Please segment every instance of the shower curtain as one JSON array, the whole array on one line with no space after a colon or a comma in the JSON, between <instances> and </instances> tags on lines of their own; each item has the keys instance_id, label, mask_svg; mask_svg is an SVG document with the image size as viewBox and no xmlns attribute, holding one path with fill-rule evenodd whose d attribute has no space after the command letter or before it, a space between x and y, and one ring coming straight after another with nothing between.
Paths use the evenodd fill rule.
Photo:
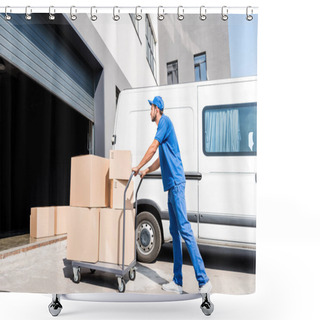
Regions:
<instances>
[{"instance_id":1,"label":"shower curtain","mask_svg":"<svg viewBox=\"0 0 320 320\"><path fill-rule=\"evenodd\" d=\"M257 14L231 14L223 8L222 12L209 14L202 7L200 13L184 14L183 8L178 8L178 14L168 13L160 6L157 13L145 13L136 8L135 13L123 13L116 7L110 13L102 13L95 7L87 13L77 13L72 7L69 15L55 12L51 7L49 13L14 13L7 11L0 16L0 291L67 294L80 293L113 293L118 296L123 292L155 297L159 300L195 297L201 287L196 270L200 259L204 265L206 275L212 286L211 293L246 294L255 292L256 239L257 137L256 61L257 57ZM182 282L175 280L179 247L172 243L173 223L172 212L168 207L168 190L165 186L163 160L169 153L172 160L180 157L184 174L178 179L174 178L173 186L185 184L185 217L196 246L189 246L181 228L177 226L182 248ZM141 179L139 175L130 178L131 169L137 167L154 141L159 141L154 154L140 171L150 167L160 155L161 166ZM164 119L169 119L179 147L162 149L166 136L161 141L156 137ZM180 295L166 292L163 286L173 281L182 288ZM118 280L110 263L121 269L128 267L128 272ZM102 187L105 202L96 204L93 199ZM119 166L119 176L110 177L112 165ZM194 262L192 251L199 249L198 262ZM118 257L114 262L108 255L111 251ZM123 202L125 186L130 197ZM125 225L123 221L123 205L126 205ZM157 112L159 122L153 119L152 112ZM99 262L103 268L94 268ZM128 169L129 175L121 176ZM88 196L88 202L81 202Z\"/></svg>"}]
</instances>

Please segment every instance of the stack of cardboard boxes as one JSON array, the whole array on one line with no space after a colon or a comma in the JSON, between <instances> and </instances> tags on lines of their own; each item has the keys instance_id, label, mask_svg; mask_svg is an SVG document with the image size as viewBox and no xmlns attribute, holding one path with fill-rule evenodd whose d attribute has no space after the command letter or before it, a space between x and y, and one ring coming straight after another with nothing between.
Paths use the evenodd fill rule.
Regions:
<instances>
[{"instance_id":1,"label":"stack of cardboard boxes","mask_svg":"<svg viewBox=\"0 0 320 320\"><path fill-rule=\"evenodd\" d=\"M132 164L130 151L120 150L110 150L110 159L103 158L93 155L88 155L73 157L71 163L70 207L42 208L32 208L30 221L31 229L30 236L48 236L46 227L55 225L58 233L65 226L67 233L67 259L95 263L99 261L109 263L122 264L123 232L123 221L124 191L131 173ZM129 265L134 259L135 225L135 212L133 208L134 196L134 187L132 179L126 193L125 240L125 264ZM56 213L56 222L53 221Z\"/></svg>"},{"instance_id":2,"label":"stack of cardboard boxes","mask_svg":"<svg viewBox=\"0 0 320 320\"><path fill-rule=\"evenodd\" d=\"M47 207L31 208L30 225L30 236L34 238L39 238L50 237L56 235L62 235L67 233L67 217L65 213L69 207Z\"/></svg>"}]
</instances>

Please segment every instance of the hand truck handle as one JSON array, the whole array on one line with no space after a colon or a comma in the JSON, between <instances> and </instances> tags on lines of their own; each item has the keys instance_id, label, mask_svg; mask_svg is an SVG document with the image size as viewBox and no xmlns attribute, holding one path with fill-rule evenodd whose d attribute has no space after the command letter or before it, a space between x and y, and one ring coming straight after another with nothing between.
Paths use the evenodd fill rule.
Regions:
<instances>
[{"instance_id":1,"label":"hand truck handle","mask_svg":"<svg viewBox=\"0 0 320 320\"><path fill-rule=\"evenodd\" d=\"M132 171L124 192L123 213L123 239L122 258L122 270L124 270L124 265L125 247L125 228L126 210L126 194L127 190L135 172L133 171ZM137 211L137 195L143 178L141 179L136 192L136 213ZM141 177L141 174L140 175Z\"/></svg>"},{"instance_id":2,"label":"hand truck handle","mask_svg":"<svg viewBox=\"0 0 320 320\"><path fill-rule=\"evenodd\" d=\"M136 208L135 208L137 212L137 207L138 199L137 201L138 194L141 184L143 180L143 178L141 178L139 184L137 188L135 198L136 204ZM140 178L141 176L141 175L139 172Z\"/></svg>"}]
</instances>

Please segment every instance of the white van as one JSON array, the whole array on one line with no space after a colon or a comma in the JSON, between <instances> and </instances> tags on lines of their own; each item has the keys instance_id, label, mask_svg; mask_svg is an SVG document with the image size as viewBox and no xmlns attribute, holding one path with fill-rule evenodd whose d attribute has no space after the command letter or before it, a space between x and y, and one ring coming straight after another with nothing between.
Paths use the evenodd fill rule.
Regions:
<instances>
[{"instance_id":1,"label":"white van","mask_svg":"<svg viewBox=\"0 0 320 320\"><path fill-rule=\"evenodd\" d=\"M138 165L154 138L158 127L150 118L150 106L148 101L159 95L164 100L164 112L173 122L179 145L186 178L186 202L188 218L198 243L255 250L256 214L256 195L257 173L256 165L257 107L256 91L257 81L256 77L248 77L219 80L122 90L118 101L113 140L113 149L132 150L133 166ZM170 241L167 195L163 190L160 170L145 176L139 191L137 225L137 256L139 261L150 262L156 259L163 243ZM158 156L157 153L147 166L153 163Z\"/></svg>"}]
</instances>

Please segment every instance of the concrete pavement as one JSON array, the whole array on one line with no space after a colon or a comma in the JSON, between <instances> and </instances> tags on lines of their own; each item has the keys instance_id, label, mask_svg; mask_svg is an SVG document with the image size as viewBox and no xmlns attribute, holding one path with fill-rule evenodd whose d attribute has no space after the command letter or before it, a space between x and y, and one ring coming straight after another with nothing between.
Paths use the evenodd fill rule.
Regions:
<instances>
[{"instance_id":1,"label":"concrete pavement","mask_svg":"<svg viewBox=\"0 0 320 320\"><path fill-rule=\"evenodd\" d=\"M92 275L88 269L81 269L81 282L77 285L71 280L73 276L71 261L66 259L66 250L67 240L59 242L8 257L0 261L0 291L47 293L89 293L118 292L118 285L114 275L103 272L97 271ZM126 293L136 293L167 294L161 288L161 284L171 281L173 268L172 257L172 246L169 244L165 244L157 261L151 264L137 263L137 272L135 281L129 281L126 276ZM219 263L217 268L213 268L215 264L208 261L206 250L213 250L209 248L207 249L200 248L205 262L207 273L213 285L212 293L239 294L253 293L255 289L255 274L248 272L229 271L230 265L224 271ZM184 260L187 262L183 265L184 287L183 285L184 293L197 293L198 287L193 268L190 262L185 247L184 249ZM213 260L217 262L220 256L216 256Z\"/></svg>"}]
</instances>

